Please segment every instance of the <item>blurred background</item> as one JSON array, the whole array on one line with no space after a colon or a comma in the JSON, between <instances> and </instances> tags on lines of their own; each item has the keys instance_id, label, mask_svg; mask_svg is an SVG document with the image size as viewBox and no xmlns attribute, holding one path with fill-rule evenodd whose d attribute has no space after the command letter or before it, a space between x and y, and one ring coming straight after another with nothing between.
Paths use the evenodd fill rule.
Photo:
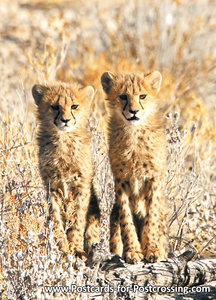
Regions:
<instances>
[{"instance_id":1,"label":"blurred background","mask_svg":"<svg viewBox=\"0 0 216 300\"><path fill-rule=\"evenodd\" d=\"M103 213L109 212L113 199L113 185L107 158L106 131L107 115L103 100L104 96L100 84L100 75L107 70L117 72L126 71L147 73L156 69L162 73L163 81L159 97L164 108L164 116L168 122L166 126L169 156L169 164L166 176L166 194L169 202L170 250L179 253L189 248L193 249L199 257L215 257L216 241L216 77L216 0L113 0L109 1L89 0L48 0L44 1L0 0L0 7L0 176L0 223L1 227L0 246L1 267L0 276L3 294L12 297L21 294L33 297L36 289L41 285L55 282L61 269L64 274L60 260L52 260L52 255L59 255L52 237L52 227L46 228L47 202L38 169L38 154L35 139L36 127L35 108L31 94L32 85L39 82L52 82L58 80L69 82L75 79L87 85L93 85L96 91L91 128L94 139L93 153L96 172L96 182L100 187L101 208ZM103 225L108 229L108 219L106 214ZM35 266L41 264L43 271L39 271ZM27 280L30 273L35 282ZM15 282L19 284L17 289L12 288ZM28 270L20 278L20 272ZM109 235L103 230L101 235ZM29 294L29 285L33 293Z\"/></svg>"}]
</instances>

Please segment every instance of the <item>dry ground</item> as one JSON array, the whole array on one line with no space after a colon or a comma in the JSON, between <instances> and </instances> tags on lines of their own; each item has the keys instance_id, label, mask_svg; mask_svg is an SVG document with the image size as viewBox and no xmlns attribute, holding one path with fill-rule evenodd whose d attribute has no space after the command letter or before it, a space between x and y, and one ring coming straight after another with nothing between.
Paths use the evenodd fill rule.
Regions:
<instances>
[{"instance_id":1,"label":"dry ground","mask_svg":"<svg viewBox=\"0 0 216 300\"><path fill-rule=\"evenodd\" d=\"M148 72L158 68L163 74L162 90L159 95L167 116L167 136L169 151L169 167L167 171L167 197L169 201L170 243L171 250L178 254L189 248L195 249L198 257L215 257L216 253L216 89L216 13L214 0L157 0L99 1L51 0L47 1L1 0L0 5L0 158L1 163L0 168L0 228L0 282L2 299L53 299L54 295L44 294L44 285L59 285L84 284L83 271L88 272L90 283L94 282L94 270L86 268L84 262L69 255L63 259L62 254L56 247L53 231L53 224L45 225L48 209L46 198L38 170L38 155L35 140L36 126L31 88L36 82L59 80L68 81L77 78L85 84L92 84L97 91L93 109L94 113L90 123L94 141L93 150L96 172L95 183L101 187L100 192L103 225L101 237L105 247L109 235L107 214L113 201L113 184L110 174L106 148L106 111L103 101L103 95L100 85L100 75L106 70L119 71L123 70ZM74 299L75 295L71 296L60 294L60 299ZM85 294L76 296L84 299L89 297Z\"/></svg>"}]
</instances>

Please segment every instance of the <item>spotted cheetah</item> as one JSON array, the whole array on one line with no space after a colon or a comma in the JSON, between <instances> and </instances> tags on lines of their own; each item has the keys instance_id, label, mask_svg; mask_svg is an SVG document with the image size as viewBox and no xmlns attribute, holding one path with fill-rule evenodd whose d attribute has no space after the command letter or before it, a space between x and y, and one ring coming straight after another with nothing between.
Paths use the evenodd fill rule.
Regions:
<instances>
[{"instance_id":1,"label":"spotted cheetah","mask_svg":"<svg viewBox=\"0 0 216 300\"><path fill-rule=\"evenodd\" d=\"M91 244L99 241L99 209L96 197L94 193L92 183L93 173L93 169L91 149L91 138L88 129L88 122L91 104L95 92L91 86L83 87L74 81L70 84L57 82L56 84L34 85L32 89L33 97L37 106L37 117L39 124L37 139L39 147L39 162L40 172L48 193L51 194L51 215L57 227L58 237L58 243L61 250L83 256L85 255L84 248L90 252ZM85 236L85 248L84 245L84 234Z\"/></svg>"},{"instance_id":2,"label":"spotted cheetah","mask_svg":"<svg viewBox=\"0 0 216 300\"><path fill-rule=\"evenodd\" d=\"M166 166L166 140L162 118L159 112L160 103L156 96L161 84L161 74L157 70L147 75L141 74L114 74L110 72L106 72L102 75L101 80L102 86L107 96L105 100L109 116L108 127L109 153L111 168L114 176L115 186L116 201L111 214L111 226L110 251L123 257L128 263L135 263L143 259L152 262L165 258L167 254L168 236L167 213L167 206L164 194L164 182Z\"/></svg>"}]
</instances>

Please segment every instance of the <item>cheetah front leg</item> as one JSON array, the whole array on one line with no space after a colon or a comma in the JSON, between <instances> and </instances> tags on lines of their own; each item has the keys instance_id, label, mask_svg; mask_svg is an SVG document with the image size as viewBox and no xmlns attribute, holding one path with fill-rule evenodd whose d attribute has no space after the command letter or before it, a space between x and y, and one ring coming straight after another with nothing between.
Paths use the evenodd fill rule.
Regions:
<instances>
[{"instance_id":1,"label":"cheetah front leg","mask_svg":"<svg viewBox=\"0 0 216 300\"><path fill-rule=\"evenodd\" d=\"M146 200L147 213L144 220L144 224L141 237L141 244L145 259L150 262L154 262L162 259L167 257L168 245L168 234L167 211L167 205L163 194L164 190L160 182L154 182L151 188L153 193Z\"/></svg>"},{"instance_id":2,"label":"cheetah front leg","mask_svg":"<svg viewBox=\"0 0 216 300\"><path fill-rule=\"evenodd\" d=\"M92 245L100 242L100 211L98 203L98 200L93 188L93 186L91 192L91 197L87 215L87 220L85 236L85 241L84 239L86 253L89 254L92 248Z\"/></svg>"},{"instance_id":3,"label":"cheetah front leg","mask_svg":"<svg viewBox=\"0 0 216 300\"><path fill-rule=\"evenodd\" d=\"M75 208L74 221L71 229L68 233L68 238L70 251L75 254L81 257L85 257L84 246L84 236L86 225L86 219L90 198L90 188L88 189L81 189L80 187L80 191L79 191L75 200Z\"/></svg>"},{"instance_id":4,"label":"cheetah front leg","mask_svg":"<svg viewBox=\"0 0 216 300\"><path fill-rule=\"evenodd\" d=\"M51 196L51 201L50 214L52 219L53 217L54 225L54 233L59 247L63 252L67 253L69 250L66 232L65 233L65 228L64 209L63 196L61 192L59 191L52 191Z\"/></svg>"},{"instance_id":5,"label":"cheetah front leg","mask_svg":"<svg viewBox=\"0 0 216 300\"><path fill-rule=\"evenodd\" d=\"M123 255L127 263L135 263L140 261L143 257L140 242L139 242L137 234L133 220L133 216L130 208L129 199L129 193L125 191L127 190L121 188L121 186L116 186L116 194L117 202L119 206L119 217L120 221L121 233L123 244Z\"/></svg>"},{"instance_id":6,"label":"cheetah front leg","mask_svg":"<svg viewBox=\"0 0 216 300\"><path fill-rule=\"evenodd\" d=\"M115 203L112 209L111 215L110 218L110 251L114 254L116 254L120 256L121 257L123 253L123 245L122 241L120 224L119 211L119 206Z\"/></svg>"}]
</instances>

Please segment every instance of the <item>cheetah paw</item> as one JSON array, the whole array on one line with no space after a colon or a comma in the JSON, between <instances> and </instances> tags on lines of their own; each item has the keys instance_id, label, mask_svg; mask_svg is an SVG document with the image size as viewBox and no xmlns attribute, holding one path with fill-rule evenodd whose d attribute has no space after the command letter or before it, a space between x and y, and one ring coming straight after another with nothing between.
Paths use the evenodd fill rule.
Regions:
<instances>
[{"instance_id":1,"label":"cheetah paw","mask_svg":"<svg viewBox=\"0 0 216 300\"><path fill-rule=\"evenodd\" d=\"M127 251L124 256L125 256L125 260L128 264L129 263L135 264L139 262L143 259L143 255L142 252L133 250L129 251Z\"/></svg>"},{"instance_id":2,"label":"cheetah paw","mask_svg":"<svg viewBox=\"0 0 216 300\"><path fill-rule=\"evenodd\" d=\"M67 239L63 238L59 239L58 238L57 244L60 250L67 254L68 252L69 254L69 247Z\"/></svg>"},{"instance_id":3,"label":"cheetah paw","mask_svg":"<svg viewBox=\"0 0 216 300\"><path fill-rule=\"evenodd\" d=\"M86 258L86 254L84 250L83 249L83 248L77 246L72 243L69 243L69 247L70 253L74 255L80 257L78 258L84 259Z\"/></svg>"},{"instance_id":4,"label":"cheetah paw","mask_svg":"<svg viewBox=\"0 0 216 300\"><path fill-rule=\"evenodd\" d=\"M165 253L163 253L157 248L148 248L146 252L145 254L144 252L144 257L148 262L153 263L165 258Z\"/></svg>"}]
</instances>

